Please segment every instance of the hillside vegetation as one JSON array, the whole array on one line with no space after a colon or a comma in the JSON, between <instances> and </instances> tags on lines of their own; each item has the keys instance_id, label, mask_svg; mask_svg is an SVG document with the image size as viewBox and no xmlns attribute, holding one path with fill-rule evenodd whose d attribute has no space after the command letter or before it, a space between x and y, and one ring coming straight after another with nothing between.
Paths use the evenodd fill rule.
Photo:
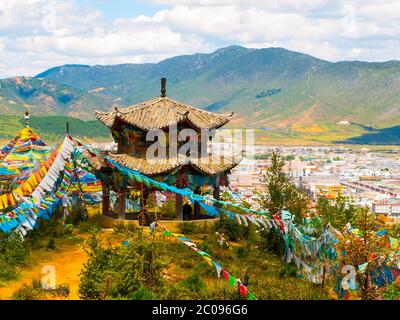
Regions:
<instances>
[{"instance_id":1,"label":"hillside vegetation","mask_svg":"<svg viewBox=\"0 0 400 320\"><path fill-rule=\"evenodd\" d=\"M65 65L47 70L33 78L13 78L0 80L0 106L2 113L9 114L22 110L28 105L35 115L66 115L82 119L94 119L94 109L109 110L116 106L128 106L160 95L160 77L167 77L167 95L178 100L215 112L235 111L236 115L231 122L231 126L281 130L291 126L295 133L304 136L306 140L314 141L313 134L306 133L308 129L318 125L323 129L319 134L323 141L336 141L338 136L345 140L369 132L358 125L377 130L394 127L400 122L400 61L374 63L351 61L332 63L308 55L279 48L251 49L238 46L230 46L208 54L197 54L173 57L157 63L88 66L84 65ZM358 124L352 127L336 126L340 121ZM371 136L361 140L371 142ZM396 135L395 141L400 142L400 137ZM307 128L299 131L295 128Z\"/></svg>"},{"instance_id":2,"label":"hillside vegetation","mask_svg":"<svg viewBox=\"0 0 400 320\"><path fill-rule=\"evenodd\" d=\"M32 117L30 120L30 126L38 133L41 138L50 143L60 141L66 133L66 123L69 122L69 133L75 137L87 139L106 140L111 140L112 139L107 128L97 120L88 121L84 121L74 118L62 116L46 116L42 117ZM24 127L24 123L21 117L14 116L0 115L0 139L6 140L12 138Z\"/></svg>"}]
</instances>

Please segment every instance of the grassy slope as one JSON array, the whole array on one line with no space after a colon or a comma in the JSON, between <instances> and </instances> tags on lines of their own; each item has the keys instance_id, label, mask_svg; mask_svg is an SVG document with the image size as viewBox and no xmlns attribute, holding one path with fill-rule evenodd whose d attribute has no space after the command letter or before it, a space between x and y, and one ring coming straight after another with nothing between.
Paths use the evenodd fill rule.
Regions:
<instances>
[{"instance_id":1,"label":"grassy slope","mask_svg":"<svg viewBox=\"0 0 400 320\"><path fill-rule=\"evenodd\" d=\"M305 280L291 277L290 278L280 277L281 259L273 254L259 250L255 246L250 246L244 241L237 243L231 242L231 249L221 249L212 238L209 232L204 230L192 235L187 235L199 245L206 240L210 246L208 250L219 263L225 267L235 276L243 280L246 272L250 275L248 287L259 299L329 299L328 288L322 288ZM76 231L73 236L64 236L55 240L55 250L36 249L31 253L28 265L21 270L19 279L4 283L0 283L0 299L10 299L15 291L22 287L24 283L29 285L33 279L40 277L42 267L49 264L56 266L57 278L57 284L69 284L71 291L69 299L78 299L79 274L87 258L81 247L83 240L88 238L90 234L80 231ZM216 295L220 298L231 297L235 289L229 287L227 281L217 279L214 267L209 267L200 256L182 244L169 237L160 236L161 241L166 241L166 245L170 248L171 257L165 275L170 282L181 282L194 272L198 272L206 285L204 296L211 295ZM120 245L125 238L121 235L102 230L102 238L108 240L115 245ZM244 258L237 255L239 246L247 247L248 256ZM45 295L41 299L55 299ZM42 243L46 244L46 239L43 239Z\"/></svg>"},{"instance_id":2,"label":"grassy slope","mask_svg":"<svg viewBox=\"0 0 400 320\"><path fill-rule=\"evenodd\" d=\"M71 135L88 140L111 140L108 128L107 128L97 120L88 121L84 121L75 118L60 116L46 116L42 117L32 117L30 120L30 126L47 142L54 142L62 139L66 131L66 122L68 121ZM0 115L0 139L7 140L13 138L17 132L23 128L23 121L20 117L12 116Z\"/></svg>"}]
</instances>

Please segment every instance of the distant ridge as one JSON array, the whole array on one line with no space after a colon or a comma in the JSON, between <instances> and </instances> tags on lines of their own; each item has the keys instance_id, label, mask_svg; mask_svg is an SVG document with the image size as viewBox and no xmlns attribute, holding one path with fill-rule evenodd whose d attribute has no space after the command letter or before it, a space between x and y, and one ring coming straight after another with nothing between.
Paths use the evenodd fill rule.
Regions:
<instances>
[{"instance_id":1,"label":"distant ridge","mask_svg":"<svg viewBox=\"0 0 400 320\"><path fill-rule=\"evenodd\" d=\"M172 57L157 63L88 66L75 64L55 67L45 71L32 78L24 78L23 85L16 83L13 78L0 80L0 107L4 113L10 113L29 104L39 114L50 114L65 115L88 119L93 118L93 109L105 110L118 106L130 105L159 95L159 78L168 77L167 95L179 100L216 112L234 111L238 114L232 121L232 125L260 128L271 127L281 128L290 125L296 127L306 127L316 125L333 125L345 120L369 127L380 128L394 126L400 123L400 61L374 62L346 61L332 62L319 59L312 56L280 48L251 49L234 45L207 54L202 53Z\"/></svg>"}]
</instances>

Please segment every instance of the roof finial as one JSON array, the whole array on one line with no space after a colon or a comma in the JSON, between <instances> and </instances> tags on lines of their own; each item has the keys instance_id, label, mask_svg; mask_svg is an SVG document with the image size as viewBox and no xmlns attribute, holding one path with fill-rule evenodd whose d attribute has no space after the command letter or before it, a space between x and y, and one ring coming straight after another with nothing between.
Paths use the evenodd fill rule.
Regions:
<instances>
[{"instance_id":1,"label":"roof finial","mask_svg":"<svg viewBox=\"0 0 400 320\"><path fill-rule=\"evenodd\" d=\"M161 97L166 97L166 78L161 78Z\"/></svg>"},{"instance_id":2,"label":"roof finial","mask_svg":"<svg viewBox=\"0 0 400 320\"><path fill-rule=\"evenodd\" d=\"M30 114L28 109L27 108L24 114L25 126L27 129L29 126Z\"/></svg>"}]
</instances>

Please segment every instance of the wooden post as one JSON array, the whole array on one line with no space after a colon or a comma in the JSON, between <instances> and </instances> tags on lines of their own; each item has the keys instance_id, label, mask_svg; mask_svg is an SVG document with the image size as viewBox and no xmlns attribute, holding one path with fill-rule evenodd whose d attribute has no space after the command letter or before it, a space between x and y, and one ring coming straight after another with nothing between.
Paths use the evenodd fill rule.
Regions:
<instances>
[{"instance_id":1,"label":"wooden post","mask_svg":"<svg viewBox=\"0 0 400 320\"><path fill-rule=\"evenodd\" d=\"M125 219L126 201L126 191L127 191L126 187L122 188L121 189L118 199L118 219L126 220Z\"/></svg>"},{"instance_id":2,"label":"wooden post","mask_svg":"<svg viewBox=\"0 0 400 320\"><path fill-rule=\"evenodd\" d=\"M200 215L200 206L198 202L196 200L194 203L194 219L199 219ZM197 186L194 191L195 194L200 194L200 188L201 187Z\"/></svg>"},{"instance_id":3,"label":"wooden post","mask_svg":"<svg viewBox=\"0 0 400 320\"><path fill-rule=\"evenodd\" d=\"M183 219L183 213L182 206L183 200L182 195L181 195L177 193L175 195L176 216L176 219L182 221Z\"/></svg>"},{"instance_id":4,"label":"wooden post","mask_svg":"<svg viewBox=\"0 0 400 320\"><path fill-rule=\"evenodd\" d=\"M323 289L325 282L326 272L326 268L324 265L323 270L322 281L321 286Z\"/></svg>"},{"instance_id":5,"label":"wooden post","mask_svg":"<svg viewBox=\"0 0 400 320\"><path fill-rule=\"evenodd\" d=\"M220 200L220 184L219 186L220 180L220 174L217 174L216 180L216 184L213 187L214 191L213 189L213 195L214 199L219 200ZM220 207L220 204L215 204L215 207Z\"/></svg>"},{"instance_id":6,"label":"wooden post","mask_svg":"<svg viewBox=\"0 0 400 320\"><path fill-rule=\"evenodd\" d=\"M218 185L214 185L213 195L214 199L219 200L220 200L220 190L219 183ZM215 204L215 207L220 207L220 204L216 203L218 204Z\"/></svg>"},{"instance_id":7,"label":"wooden post","mask_svg":"<svg viewBox=\"0 0 400 320\"><path fill-rule=\"evenodd\" d=\"M110 190L108 186L107 187L106 182L103 181L102 184L102 215L106 215L109 214L110 210Z\"/></svg>"}]
</instances>

